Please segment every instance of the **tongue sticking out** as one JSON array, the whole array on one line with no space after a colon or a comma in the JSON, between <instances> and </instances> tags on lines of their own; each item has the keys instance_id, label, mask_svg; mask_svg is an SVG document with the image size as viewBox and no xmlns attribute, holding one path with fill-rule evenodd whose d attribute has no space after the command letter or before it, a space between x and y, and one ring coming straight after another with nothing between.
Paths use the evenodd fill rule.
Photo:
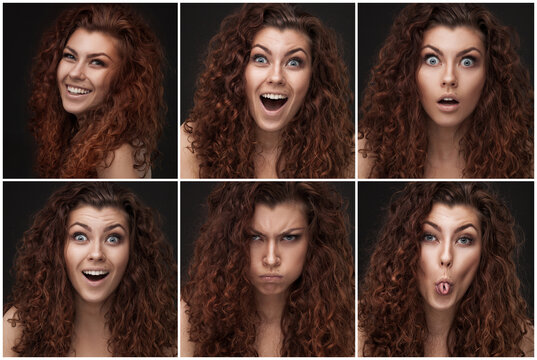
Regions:
<instances>
[{"instance_id":1,"label":"tongue sticking out","mask_svg":"<svg viewBox=\"0 0 537 360\"><path fill-rule=\"evenodd\" d=\"M274 111L279 109L286 103L287 99L272 99L266 98L261 96L260 98L265 108L270 111Z\"/></svg>"},{"instance_id":2,"label":"tongue sticking out","mask_svg":"<svg viewBox=\"0 0 537 360\"><path fill-rule=\"evenodd\" d=\"M450 290L450 284L446 282L442 282L438 284L437 283L436 288L437 292L441 295L445 295L449 294Z\"/></svg>"}]
</instances>

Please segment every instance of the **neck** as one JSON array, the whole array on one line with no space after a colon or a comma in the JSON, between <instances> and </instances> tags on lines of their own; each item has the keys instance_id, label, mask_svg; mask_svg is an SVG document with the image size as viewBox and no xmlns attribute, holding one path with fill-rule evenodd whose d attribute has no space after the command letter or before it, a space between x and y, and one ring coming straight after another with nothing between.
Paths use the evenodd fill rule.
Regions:
<instances>
[{"instance_id":1,"label":"neck","mask_svg":"<svg viewBox=\"0 0 537 360\"><path fill-rule=\"evenodd\" d=\"M256 303L258 312L260 315L262 322L269 324L269 323L280 324L283 313L286 303L286 293L277 294L273 295L267 295L256 293Z\"/></svg>"},{"instance_id":2,"label":"neck","mask_svg":"<svg viewBox=\"0 0 537 360\"><path fill-rule=\"evenodd\" d=\"M455 307L445 310L436 310L430 307L426 304L424 309L428 332L425 344L425 356L449 356L448 345L448 340L449 332L453 322L457 309Z\"/></svg>"},{"instance_id":3,"label":"neck","mask_svg":"<svg viewBox=\"0 0 537 360\"><path fill-rule=\"evenodd\" d=\"M258 148L261 150L261 153L266 154L276 153L279 147L280 143L281 136L281 132L267 132L260 130L258 127L256 130L256 139Z\"/></svg>"},{"instance_id":4,"label":"neck","mask_svg":"<svg viewBox=\"0 0 537 360\"><path fill-rule=\"evenodd\" d=\"M446 160L458 158L460 153L460 141L462 138L462 132L460 128L454 127L448 127L450 128L436 126L431 120L428 127L428 156Z\"/></svg>"},{"instance_id":5,"label":"neck","mask_svg":"<svg viewBox=\"0 0 537 360\"><path fill-rule=\"evenodd\" d=\"M99 303L89 303L81 299L77 296L75 303L75 328L79 334L88 332L102 334L104 333L108 335L109 331L107 327L105 316L109 306Z\"/></svg>"}]
</instances>

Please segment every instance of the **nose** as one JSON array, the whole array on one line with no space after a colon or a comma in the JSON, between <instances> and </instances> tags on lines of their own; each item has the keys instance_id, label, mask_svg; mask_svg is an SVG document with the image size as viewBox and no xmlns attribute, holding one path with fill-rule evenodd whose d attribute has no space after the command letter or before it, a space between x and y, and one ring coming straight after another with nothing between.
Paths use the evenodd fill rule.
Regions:
<instances>
[{"instance_id":1,"label":"nose","mask_svg":"<svg viewBox=\"0 0 537 360\"><path fill-rule=\"evenodd\" d=\"M449 241L446 241L442 246L440 256L440 263L441 267L445 267L449 268L451 267L453 262L453 258L452 247Z\"/></svg>"},{"instance_id":2,"label":"nose","mask_svg":"<svg viewBox=\"0 0 537 360\"><path fill-rule=\"evenodd\" d=\"M69 77L73 79L82 80L86 79L85 75L85 71L84 66L82 62L78 62L74 64L73 65L69 72Z\"/></svg>"},{"instance_id":3,"label":"nose","mask_svg":"<svg viewBox=\"0 0 537 360\"><path fill-rule=\"evenodd\" d=\"M458 83L457 82L456 69L454 64L450 63L448 63L445 67L444 74L443 72L442 85L444 87L457 87Z\"/></svg>"},{"instance_id":4,"label":"nose","mask_svg":"<svg viewBox=\"0 0 537 360\"><path fill-rule=\"evenodd\" d=\"M95 261L104 261L105 258L102 247L104 245L99 241L92 241L91 245L90 246L90 250L88 256L88 260Z\"/></svg>"},{"instance_id":5,"label":"nose","mask_svg":"<svg viewBox=\"0 0 537 360\"><path fill-rule=\"evenodd\" d=\"M277 242L273 240L269 240L266 244L265 253L263 259L263 264L268 267L276 267L280 265L281 261L278 247Z\"/></svg>"},{"instance_id":6,"label":"nose","mask_svg":"<svg viewBox=\"0 0 537 360\"><path fill-rule=\"evenodd\" d=\"M283 85L285 82L285 77L280 65L277 63L273 65L272 65L270 69L270 72L268 78L268 82L272 84Z\"/></svg>"}]
</instances>

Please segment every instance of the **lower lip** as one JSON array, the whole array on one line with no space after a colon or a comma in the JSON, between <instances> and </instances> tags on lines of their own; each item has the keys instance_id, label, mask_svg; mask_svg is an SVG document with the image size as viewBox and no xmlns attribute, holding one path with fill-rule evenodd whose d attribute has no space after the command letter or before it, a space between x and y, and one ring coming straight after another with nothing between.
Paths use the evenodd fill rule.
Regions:
<instances>
[{"instance_id":1,"label":"lower lip","mask_svg":"<svg viewBox=\"0 0 537 360\"><path fill-rule=\"evenodd\" d=\"M111 275L109 274L105 277L102 279L95 281L89 280L83 273L82 275L86 281L90 286L94 286L95 287L100 285Z\"/></svg>"},{"instance_id":2,"label":"lower lip","mask_svg":"<svg viewBox=\"0 0 537 360\"><path fill-rule=\"evenodd\" d=\"M262 281L271 283L276 282L277 282L281 281L282 277L280 276L262 276L260 277Z\"/></svg>"},{"instance_id":3,"label":"lower lip","mask_svg":"<svg viewBox=\"0 0 537 360\"><path fill-rule=\"evenodd\" d=\"M439 110L443 112L453 112L457 110L459 108L460 104L461 103L453 104L447 104L437 103Z\"/></svg>"}]
</instances>

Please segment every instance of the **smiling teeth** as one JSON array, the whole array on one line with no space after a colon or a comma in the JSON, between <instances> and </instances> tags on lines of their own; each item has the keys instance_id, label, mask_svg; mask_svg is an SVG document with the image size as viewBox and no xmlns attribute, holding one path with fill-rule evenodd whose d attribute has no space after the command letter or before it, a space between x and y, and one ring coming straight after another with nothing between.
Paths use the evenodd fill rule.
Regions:
<instances>
[{"instance_id":1,"label":"smiling teeth","mask_svg":"<svg viewBox=\"0 0 537 360\"><path fill-rule=\"evenodd\" d=\"M82 89L83 88L78 88L70 86L67 86L67 88L68 92L76 94L87 94L91 92L90 90Z\"/></svg>"},{"instance_id":2,"label":"smiling teeth","mask_svg":"<svg viewBox=\"0 0 537 360\"><path fill-rule=\"evenodd\" d=\"M287 96L279 94L262 94L261 96L265 98L267 98L273 100L287 99Z\"/></svg>"},{"instance_id":3,"label":"smiling teeth","mask_svg":"<svg viewBox=\"0 0 537 360\"><path fill-rule=\"evenodd\" d=\"M92 275L96 276L101 275L105 275L109 273L110 272L102 270L98 270L96 271L83 271L84 274L88 275Z\"/></svg>"}]
</instances>

